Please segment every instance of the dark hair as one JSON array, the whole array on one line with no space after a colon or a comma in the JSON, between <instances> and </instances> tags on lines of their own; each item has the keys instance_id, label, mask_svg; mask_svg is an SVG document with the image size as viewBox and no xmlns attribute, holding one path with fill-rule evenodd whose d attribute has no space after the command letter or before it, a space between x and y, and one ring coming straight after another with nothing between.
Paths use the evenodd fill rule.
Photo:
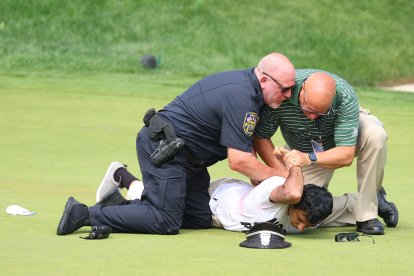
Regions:
<instances>
[{"instance_id":1,"label":"dark hair","mask_svg":"<svg viewBox=\"0 0 414 276\"><path fill-rule=\"evenodd\" d=\"M306 214L307 219L309 223L314 224L320 223L332 213L333 204L333 200L332 195L325 187L320 187L313 184L305 184L303 190L303 194L301 199L299 203L293 205L293 207L304 211Z\"/></svg>"}]
</instances>

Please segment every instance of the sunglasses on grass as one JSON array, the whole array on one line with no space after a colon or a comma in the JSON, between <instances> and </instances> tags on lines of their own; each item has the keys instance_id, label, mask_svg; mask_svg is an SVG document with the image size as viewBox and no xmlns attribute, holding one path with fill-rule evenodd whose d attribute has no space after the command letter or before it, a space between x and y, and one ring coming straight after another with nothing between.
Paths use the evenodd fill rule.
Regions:
<instances>
[{"instance_id":1,"label":"sunglasses on grass","mask_svg":"<svg viewBox=\"0 0 414 276\"><path fill-rule=\"evenodd\" d=\"M364 234L360 234L356 232L352 232L350 233L339 233L335 235L335 242L360 242L359 237L362 236L366 236L371 238L374 244L375 244L375 241L372 236L371 236Z\"/></svg>"}]
</instances>

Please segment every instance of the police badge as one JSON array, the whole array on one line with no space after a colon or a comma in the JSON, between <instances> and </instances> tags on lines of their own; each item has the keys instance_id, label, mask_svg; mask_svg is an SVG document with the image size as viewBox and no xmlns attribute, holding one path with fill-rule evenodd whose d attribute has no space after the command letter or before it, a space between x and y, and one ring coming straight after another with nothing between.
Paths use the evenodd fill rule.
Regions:
<instances>
[{"instance_id":1,"label":"police badge","mask_svg":"<svg viewBox=\"0 0 414 276\"><path fill-rule=\"evenodd\" d=\"M258 121L258 117L257 113L253 112L247 112L245 116L243 127L244 132L249 136L252 136L256 125Z\"/></svg>"}]
</instances>

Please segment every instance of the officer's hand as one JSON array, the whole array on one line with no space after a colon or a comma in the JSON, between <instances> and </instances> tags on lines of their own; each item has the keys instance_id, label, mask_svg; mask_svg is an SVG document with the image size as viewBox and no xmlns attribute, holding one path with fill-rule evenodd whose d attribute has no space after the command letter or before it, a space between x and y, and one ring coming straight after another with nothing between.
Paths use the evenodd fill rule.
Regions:
<instances>
[{"instance_id":1,"label":"officer's hand","mask_svg":"<svg viewBox=\"0 0 414 276\"><path fill-rule=\"evenodd\" d=\"M309 159L308 154L301 152L297 150L292 150L290 151L284 155L283 160L284 161L287 168L290 167L297 166L301 167L303 166L307 166L311 164L311 160Z\"/></svg>"}]
</instances>

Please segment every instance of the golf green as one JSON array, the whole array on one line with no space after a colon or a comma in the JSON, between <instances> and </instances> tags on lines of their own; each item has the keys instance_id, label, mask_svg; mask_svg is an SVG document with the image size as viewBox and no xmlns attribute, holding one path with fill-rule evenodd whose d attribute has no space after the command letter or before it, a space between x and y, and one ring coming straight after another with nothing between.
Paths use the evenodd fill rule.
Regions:
<instances>
[{"instance_id":1,"label":"golf green","mask_svg":"<svg viewBox=\"0 0 414 276\"><path fill-rule=\"evenodd\" d=\"M0 206L3 210L0 215L0 275L63 275L70 274L93 275L101 274L174 275L251 275L267 273L297 275L350 275L408 275L412 274L413 224L413 210L412 197L414 190L410 174L414 152L414 95L363 88L357 89L361 104L382 119L389 136L387 164L384 183L388 199L396 203L400 213L399 225L395 228L386 228L384 236L374 236L375 245L369 237L362 237L360 242L334 243L335 233L355 231L353 227L319 229L303 235L288 235L286 239L293 244L290 248L279 250L261 250L241 248L238 244L245 239L245 234L214 229L208 230L182 230L179 235L171 236L128 234L111 234L107 240L89 241L78 238L89 234L88 226L68 236L56 236L56 228L69 195L88 205L94 204L95 191L109 164L115 160L126 163L134 174L140 175L135 152L135 137L142 124L142 115L150 107L160 108L186 88L193 80L187 79L175 85L158 84L128 75L78 76L65 77L29 76L1 76L0 77L0 151L1 155L0 178ZM329 188L334 195L356 190L355 165L337 171ZM220 162L209 169L213 179L226 176L241 177L228 169L227 162ZM12 204L18 204L38 214L26 217L6 215L5 208ZM278 134L274 142L280 145L283 141Z\"/></svg>"}]
</instances>

